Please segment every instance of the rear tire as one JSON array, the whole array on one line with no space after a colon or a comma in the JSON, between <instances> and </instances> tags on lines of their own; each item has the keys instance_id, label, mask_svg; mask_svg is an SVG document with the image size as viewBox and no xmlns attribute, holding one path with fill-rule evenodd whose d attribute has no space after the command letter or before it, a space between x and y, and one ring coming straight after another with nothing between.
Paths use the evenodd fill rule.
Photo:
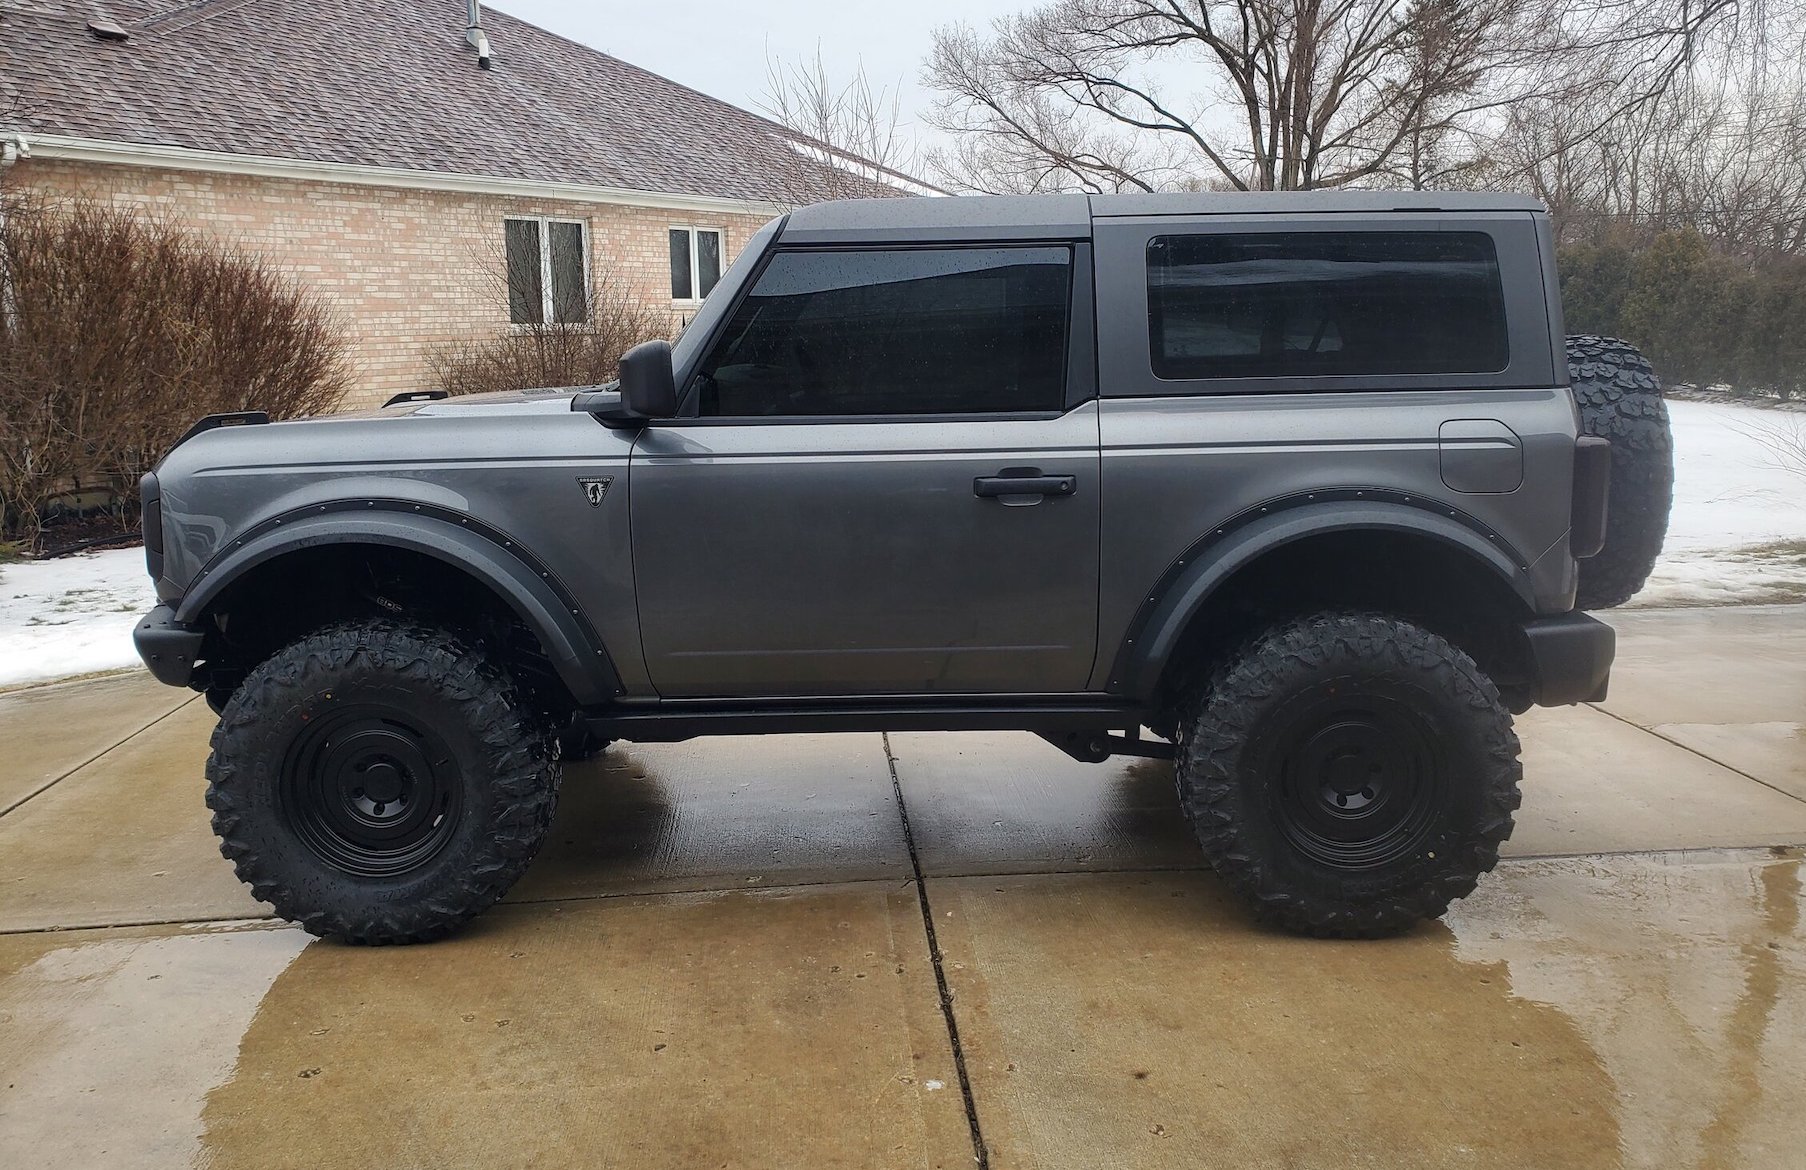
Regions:
<instances>
[{"instance_id":1,"label":"rear tire","mask_svg":"<svg viewBox=\"0 0 1806 1170\"><path fill-rule=\"evenodd\" d=\"M327 628L295 642L256 668L227 704L212 739L207 800L222 850L256 897L311 933L367 944L420 942L443 936L499 899L524 872L551 824L560 774L549 738L503 672L476 650L443 631L379 621Z\"/></svg>"},{"instance_id":2,"label":"rear tire","mask_svg":"<svg viewBox=\"0 0 1806 1170\"><path fill-rule=\"evenodd\" d=\"M1637 349L1620 339L1575 335L1566 339L1571 390L1581 415L1583 433L1607 438L1612 444L1606 538L1600 553L1579 562L1578 609L1611 608L1630 600L1642 589L1662 550L1671 510L1674 472L1672 436L1660 381L1649 363Z\"/></svg>"},{"instance_id":3,"label":"rear tire","mask_svg":"<svg viewBox=\"0 0 1806 1170\"><path fill-rule=\"evenodd\" d=\"M1275 626L1229 660L1181 719L1176 773L1181 801L1211 865L1267 922L1317 937L1378 937L1400 932L1421 919L1438 917L1497 863L1499 845L1509 837L1520 798L1519 744L1495 687L1467 655L1423 628L1385 616L1322 614Z\"/></svg>"}]
</instances>

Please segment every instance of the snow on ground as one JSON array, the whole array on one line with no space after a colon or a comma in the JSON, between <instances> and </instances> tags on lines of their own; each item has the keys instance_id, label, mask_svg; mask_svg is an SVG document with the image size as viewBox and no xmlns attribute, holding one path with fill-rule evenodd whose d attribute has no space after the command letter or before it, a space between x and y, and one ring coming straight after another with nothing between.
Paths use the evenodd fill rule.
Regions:
<instances>
[{"instance_id":1,"label":"snow on ground","mask_svg":"<svg viewBox=\"0 0 1806 1170\"><path fill-rule=\"evenodd\" d=\"M139 617L156 603L142 548L130 547L43 561L0 565L0 687L135 665L138 661L130 637Z\"/></svg>"},{"instance_id":2,"label":"snow on ground","mask_svg":"<svg viewBox=\"0 0 1806 1170\"><path fill-rule=\"evenodd\" d=\"M1775 436L1806 435L1806 414L1738 405L1669 400L1676 451L1675 497L1665 549L1646 587L1626 608L1645 608L1806 600L1806 469L1787 469L1775 449Z\"/></svg>"},{"instance_id":3,"label":"snow on ground","mask_svg":"<svg viewBox=\"0 0 1806 1170\"><path fill-rule=\"evenodd\" d=\"M1797 426L1806 434L1806 414L1761 410L1734 404L1671 401L1677 464L1675 501L1665 551L1646 589L1629 607L1640 608L1806 600L1806 474L1781 468L1766 434ZM130 634L139 616L156 604L140 548L125 548L45 561L0 565L0 687L136 665Z\"/></svg>"}]
</instances>

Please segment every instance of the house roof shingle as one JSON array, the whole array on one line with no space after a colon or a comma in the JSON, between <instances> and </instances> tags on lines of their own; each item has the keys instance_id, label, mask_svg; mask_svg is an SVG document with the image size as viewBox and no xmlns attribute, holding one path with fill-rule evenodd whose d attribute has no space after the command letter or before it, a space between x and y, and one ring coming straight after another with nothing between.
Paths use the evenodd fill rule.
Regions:
<instances>
[{"instance_id":1,"label":"house roof shingle","mask_svg":"<svg viewBox=\"0 0 1806 1170\"><path fill-rule=\"evenodd\" d=\"M605 187L747 201L793 200L799 167L821 166L785 143L786 132L773 122L495 10L483 15L495 67L483 71L465 40L465 6L456 0L135 0L0 0L0 111L15 94L24 112L9 130L276 158ZM115 20L131 34L125 42L102 40L87 30L90 20Z\"/></svg>"}]
</instances>

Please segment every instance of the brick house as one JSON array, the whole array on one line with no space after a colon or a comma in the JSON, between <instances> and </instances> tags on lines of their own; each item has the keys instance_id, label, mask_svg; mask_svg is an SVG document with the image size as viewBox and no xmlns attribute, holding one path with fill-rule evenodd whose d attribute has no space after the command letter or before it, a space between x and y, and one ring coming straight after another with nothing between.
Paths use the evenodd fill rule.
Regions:
<instances>
[{"instance_id":1,"label":"brick house","mask_svg":"<svg viewBox=\"0 0 1806 1170\"><path fill-rule=\"evenodd\" d=\"M922 191L909 178L824 149L758 116L521 21L456 0L0 0L0 184L52 196L81 194L167 216L268 256L331 301L349 329L359 376L350 406L431 385L430 356L444 345L534 322L581 319L596 296L625 294L684 320L753 231L787 206L826 194Z\"/></svg>"}]
</instances>

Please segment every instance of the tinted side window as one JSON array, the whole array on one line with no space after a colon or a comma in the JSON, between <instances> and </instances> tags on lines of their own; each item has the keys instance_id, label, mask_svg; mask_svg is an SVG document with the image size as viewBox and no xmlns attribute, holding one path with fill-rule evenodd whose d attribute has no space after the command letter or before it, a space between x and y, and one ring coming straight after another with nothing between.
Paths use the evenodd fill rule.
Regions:
<instances>
[{"instance_id":1,"label":"tinted side window","mask_svg":"<svg viewBox=\"0 0 1806 1170\"><path fill-rule=\"evenodd\" d=\"M1062 407L1071 255L1066 247L1017 247L777 253L766 266L701 367L701 413L722 416L919 414L1058 410Z\"/></svg>"},{"instance_id":2,"label":"tinted side window","mask_svg":"<svg viewBox=\"0 0 1806 1170\"><path fill-rule=\"evenodd\" d=\"M1506 323L1496 250L1486 233L1424 232L1331 232L1325 233L1170 235L1153 238L1148 245L1149 330L1154 373L1162 379L1259 378L1350 375L1486 373L1504 370L1508 357Z\"/></svg>"}]
</instances>

